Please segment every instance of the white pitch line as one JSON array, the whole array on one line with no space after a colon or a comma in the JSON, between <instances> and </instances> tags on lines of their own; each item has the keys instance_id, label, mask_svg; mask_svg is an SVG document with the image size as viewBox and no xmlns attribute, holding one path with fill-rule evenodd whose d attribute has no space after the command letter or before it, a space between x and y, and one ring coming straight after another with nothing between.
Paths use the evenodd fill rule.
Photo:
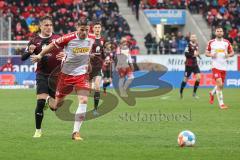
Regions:
<instances>
[{"instance_id":1,"label":"white pitch line","mask_svg":"<svg viewBox=\"0 0 240 160\"><path fill-rule=\"evenodd\" d=\"M165 96L160 98L163 100L166 100L170 98L170 96Z\"/></svg>"}]
</instances>

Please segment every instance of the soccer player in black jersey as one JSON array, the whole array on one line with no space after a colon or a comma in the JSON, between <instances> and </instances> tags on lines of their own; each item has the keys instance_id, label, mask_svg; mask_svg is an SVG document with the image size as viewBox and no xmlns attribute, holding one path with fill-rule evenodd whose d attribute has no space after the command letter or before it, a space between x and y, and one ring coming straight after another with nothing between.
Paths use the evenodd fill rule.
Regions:
<instances>
[{"instance_id":1,"label":"soccer player in black jersey","mask_svg":"<svg viewBox=\"0 0 240 160\"><path fill-rule=\"evenodd\" d=\"M186 61L185 62L185 69L184 78L181 84L180 93L180 98L183 98L183 91L190 76L193 72L196 76L196 80L194 86L193 93L193 97L198 98L199 98L196 94L197 90L199 86L200 80L201 74L200 76L200 71L199 67L197 63L197 57L201 57L199 55L199 50L196 35L194 34L192 34L190 38L190 42L189 43L185 50Z\"/></svg>"},{"instance_id":2,"label":"soccer player in black jersey","mask_svg":"<svg viewBox=\"0 0 240 160\"><path fill-rule=\"evenodd\" d=\"M95 40L94 44L93 44L90 56L91 57L90 60L91 70L89 74L89 78L92 86L92 88L94 91L94 109L93 113L94 115L98 115L98 113L97 111L100 98L100 87L102 79L103 74L102 71L102 67L105 60L104 47L104 43L105 43L104 39L101 35L102 26L100 22L99 21L95 21L93 25L93 35L89 35L90 39L93 36Z\"/></svg>"},{"instance_id":3,"label":"soccer player in black jersey","mask_svg":"<svg viewBox=\"0 0 240 160\"><path fill-rule=\"evenodd\" d=\"M43 135L42 134L41 126L44 114L43 111L47 97L50 96L54 98L55 96L55 90L49 86L49 77L52 72L61 64L61 58L62 60L64 54L61 51L61 49L56 49L54 50L53 50L45 56L43 58L40 62L37 63L36 76L37 94L37 103L35 111L35 121L36 129L35 133L33 137L35 138L39 138ZM47 16L40 18L40 22L39 24L40 28L40 32L33 37L28 44L24 54L23 54L21 58L23 61L28 59L31 55L35 54L36 55L40 53L44 47L51 43L53 40L59 38L60 36L56 34L53 34L53 25L52 18L48 16Z\"/></svg>"}]
</instances>

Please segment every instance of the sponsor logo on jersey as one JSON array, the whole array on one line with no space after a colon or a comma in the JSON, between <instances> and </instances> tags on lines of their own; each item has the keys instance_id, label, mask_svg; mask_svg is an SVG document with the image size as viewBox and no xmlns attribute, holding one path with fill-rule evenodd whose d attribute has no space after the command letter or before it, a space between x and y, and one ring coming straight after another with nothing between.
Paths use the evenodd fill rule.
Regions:
<instances>
[{"instance_id":1,"label":"sponsor logo on jersey","mask_svg":"<svg viewBox=\"0 0 240 160\"><path fill-rule=\"evenodd\" d=\"M74 54L84 53L88 53L90 50L90 48L88 47L83 47L81 48L73 48L72 51Z\"/></svg>"},{"instance_id":2,"label":"sponsor logo on jersey","mask_svg":"<svg viewBox=\"0 0 240 160\"><path fill-rule=\"evenodd\" d=\"M100 53L101 48L102 47L98 46L96 48L96 53Z\"/></svg>"},{"instance_id":3,"label":"sponsor logo on jersey","mask_svg":"<svg viewBox=\"0 0 240 160\"><path fill-rule=\"evenodd\" d=\"M215 52L218 53L224 53L226 51L223 49L216 49Z\"/></svg>"}]
</instances>

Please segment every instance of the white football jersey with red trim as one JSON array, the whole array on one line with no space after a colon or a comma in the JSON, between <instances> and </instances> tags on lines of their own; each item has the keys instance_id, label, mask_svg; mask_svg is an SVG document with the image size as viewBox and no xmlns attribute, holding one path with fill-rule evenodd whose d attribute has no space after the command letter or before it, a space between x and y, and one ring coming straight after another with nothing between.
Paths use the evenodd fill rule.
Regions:
<instances>
[{"instance_id":1,"label":"white football jersey with red trim","mask_svg":"<svg viewBox=\"0 0 240 160\"><path fill-rule=\"evenodd\" d=\"M232 52L233 50L233 49L229 41L225 39L219 40L215 39L208 41L207 52L208 50L211 54L212 55L216 54L216 58L212 58L212 68L215 68L219 70L227 70L227 60L226 55Z\"/></svg>"}]
</instances>

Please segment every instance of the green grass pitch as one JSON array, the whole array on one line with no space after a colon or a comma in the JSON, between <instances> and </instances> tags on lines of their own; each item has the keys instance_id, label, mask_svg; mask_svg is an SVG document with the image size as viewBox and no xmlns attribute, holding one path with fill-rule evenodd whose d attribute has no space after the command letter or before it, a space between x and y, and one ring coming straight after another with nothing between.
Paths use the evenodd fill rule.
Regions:
<instances>
[{"instance_id":1,"label":"green grass pitch","mask_svg":"<svg viewBox=\"0 0 240 160\"><path fill-rule=\"evenodd\" d=\"M59 120L54 113L49 110L46 111L43 123L43 137L39 139L33 139L32 137L35 130L34 123L35 95L35 90L0 90L0 160L43 160L47 159L66 160L80 159L85 160L94 160L98 159L111 160L131 160L135 159L142 160L160 160L234 160L239 159L240 155L240 94L239 89L225 89L224 92L225 103L229 105L231 109L225 110L218 109L216 100L214 106L208 105L208 89L199 89L200 100L193 99L191 96L192 89L186 89L183 100L178 99L178 91L174 90L166 95L159 97L137 99L137 103L135 107L129 107L127 104L120 100L117 108L111 112L97 119L84 122L81 131L84 141L80 142L71 141L71 135L73 122L67 122ZM180 148L177 144L177 136L179 132L186 129L191 130L197 137L196 146L188 148ZM154 119L149 116L160 112L169 118ZM88 108L93 108L89 104ZM175 119L170 117L175 115Z\"/></svg>"}]
</instances>

